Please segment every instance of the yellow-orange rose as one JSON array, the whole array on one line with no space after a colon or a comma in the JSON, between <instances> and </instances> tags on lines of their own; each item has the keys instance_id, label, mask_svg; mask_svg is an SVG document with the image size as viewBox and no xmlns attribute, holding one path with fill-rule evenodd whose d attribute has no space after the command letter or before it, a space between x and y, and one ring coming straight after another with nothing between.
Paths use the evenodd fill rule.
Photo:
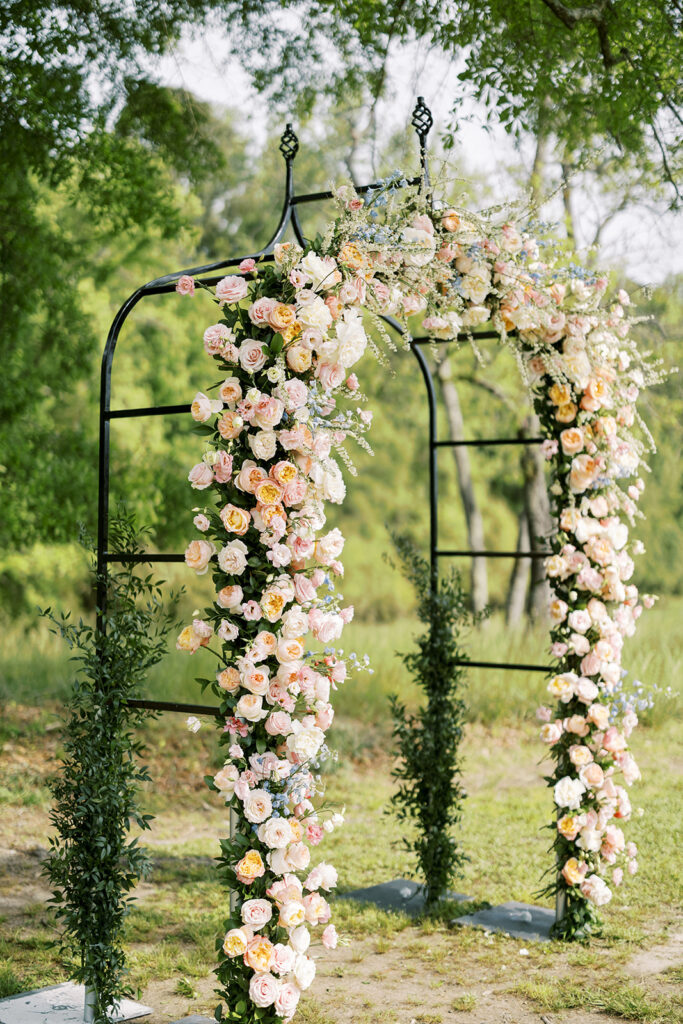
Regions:
<instances>
[{"instance_id":1,"label":"yellow-orange rose","mask_svg":"<svg viewBox=\"0 0 683 1024\"><path fill-rule=\"evenodd\" d=\"M255 879L264 875L265 871L265 867L263 861L259 852L252 849L238 862L235 868L237 879L244 884L251 884Z\"/></svg>"},{"instance_id":2,"label":"yellow-orange rose","mask_svg":"<svg viewBox=\"0 0 683 1024\"><path fill-rule=\"evenodd\" d=\"M577 815L565 815L557 820L557 826L558 830L563 837L569 840L573 840L577 836L581 826Z\"/></svg>"},{"instance_id":3,"label":"yellow-orange rose","mask_svg":"<svg viewBox=\"0 0 683 1024\"><path fill-rule=\"evenodd\" d=\"M569 387L565 385L556 382L548 391L548 395L551 401L557 406L565 405L571 401L571 393Z\"/></svg>"},{"instance_id":4,"label":"yellow-orange rose","mask_svg":"<svg viewBox=\"0 0 683 1024\"><path fill-rule=\"evenodd\" d=\"M257 485L254 493L257 500L260 504L267 505L274 505L279 503L283 493L283 489L281 485L271 479L267 479Z\"/></svg>"},{"instance_id":5,"label":"yellow-orange rose","mask_svg":"<svg viewBox=\"0 0 683 1024\"><path fill-rule=\"evenodd\" d=\"M274 330L279 332L288 328L295 322L296 316L294 307L284 303L277 303L269 314L268 319L271 326Z\"/></svg>"},{"instance_id":6,"label":"yellow-orange rose","mask_svg":"<svg viewBox=\"0 0 683 1024\"><path fill-rule=\"evenodd\" d=\"M257 973L265 973L269 971L272 962L273 952L273 945L266 936L256 935L249 943L246 951L244 955L244 963Z\"/></svg>"},{"instance_id":7,"label":"yellow-orange rose","mask_svg":"<svg viewBox=\"0 0 683 1024\"><path fill-rule=\"evenodd\" d=\"M286 343L293 341L302 331L302 325L299 321L295 321L281 332L283 338Z\"/></svg>"},{"instance_id":8,"label":"yellow-orange rose","mask_svg":"<svg viewBox=\"0 0 683 1024\"><path fill-rule=\"evenodd\" d=\"M359 248L354 243L348 243L344 245L339 254L340 261L345 263L352 268L357 269L363 266L365 262L365 258Z\"/></svg>"},{"instance_id":9,"label":"yellow-orange rose","mask_svg":"<svg viewBox=\"0 0 683 1024\"><path fill-rule=\"evenodd\" d=\"M575 885L582 881L583 875L579 868L579 864L577 858L570 858L565 864L562 870L562 874L568 885Z\"/></svg>"},{"instance_id":10,"label":"yellow-orange rose","mask_svg":"<svg viewBox=\"0 0 683 1024\"><path fill-rule=\"evenodd\" d=\"M582 430L578 428L569 428L562 431L560 435L560 439L563 452L569 455L575 455L583 449L584 445L584 438Z\"/></svg>"},{"instance_id":11,"label":"yellow-orange rose","mask_svg":"<svg viewBox=\"0 0 683 1024\"><path fill-rule=\"evenodd\" d=\"M220 517L227 531L239 535L243 535L247 532L250 522L250 513L247 511L231 504L227 504L220 512Z\"/></svg>"},{"instance_id":12,"label":"yellow-orange rose","mask_svg":"<svg viewBox=\"0 0 683 1024\"><path fill-rule=\"evenodd\" d=\"M444 229L449 232L453 232L457 231L460 224L460 219L455 210L450 209L445 212L441 218L441 224Z\"/></svg>"},{"instance_id":13,"label":"yellow-orange rose","mask_svg":"<svg viewBox=\"0 0 683 1024\"><path fill-rule=\"evenodd\" d=\"M260 603L263 614L266 619L271 622L275 622L281 617L285 602L282 592L275 588L268 588L263 594Z\"/></svg>"},{"instance_id":14,"label":"yellow-orange rose","mask_svg":"<svg viewBox=\"0 0 683 1024\"><path fill-rule=\"evenodd\" d=\"M576 418L577 412L577 407L572 401L559 406L555 415L556 421L563 423L571 423Z\"/></svg>"},{"instance_id":15,"label":"yellow-orange rose","mask_svg":"<svg viewBox=\"0 0 683 1024\"><path fill-rule=\"evenodd\" d=\"M246 934L241 928L229 930L224 938L223 945L223 950L226 955L231 958L244 954L247 948L248 942Z\"/></svg>"}]
</instances>

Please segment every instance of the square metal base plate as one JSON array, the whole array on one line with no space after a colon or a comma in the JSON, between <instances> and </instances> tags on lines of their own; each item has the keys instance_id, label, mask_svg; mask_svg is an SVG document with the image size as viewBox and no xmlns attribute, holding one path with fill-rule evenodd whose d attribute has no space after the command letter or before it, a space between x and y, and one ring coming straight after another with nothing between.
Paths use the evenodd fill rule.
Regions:
<instances>
[{"instance_id":1,"label":"square metal base plate","mask_svg":"<svg viewBox=\"0 0 683 1024\"><path fill-rule=\"evenodd\" d=\"M82 1024L83 1020L85 991L84 987L69 982L17 995L0 1001L0 1024ZM145 1016L153 1012L151 1008L125 998L120 1004L119 1013L113 1019L118 1022L128 1021Z\"/></svg>"},{"instance_id":2,"label":"square metal base plate","mask_svg":"<svg viewBox=\"0 0 683 1024\"><path fill-rule=\"evenodd\" d=\"M353 899L361 902L372 903L384 910L401 911L412 915L422 911L425 903L425 896L424 887L412 880L396 879L391 881L361 889L338 894L339 899ZM445 899L460 902L467 901L468 897L458 893L448 893Z\"/></svg>"},{"instance_id":3,"label":"square metal base plate","mask_svg":"<svg viewBox=\"0 0 683 1024\"><path fill-rule=\"evenodd\" d=\"M538 941L548 941L550 937L550 930L555 921L554 910L513 901L454 919L453 924L468 925L485 929L489 931L505 933L513 937Z\"/></svg>"}]
</instances>

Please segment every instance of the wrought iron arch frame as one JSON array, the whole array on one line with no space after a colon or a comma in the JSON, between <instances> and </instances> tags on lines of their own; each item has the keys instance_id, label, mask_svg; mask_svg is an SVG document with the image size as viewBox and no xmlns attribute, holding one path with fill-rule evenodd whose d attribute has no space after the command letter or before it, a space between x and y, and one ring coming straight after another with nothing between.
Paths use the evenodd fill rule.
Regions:
<instances>
[{"instance_id":1,"label":"wrought iron arch frame","mask_svg":"<svg viewBox=\"0 0 683 1024\"><path fill-rule=\"evenodd\" d=\"M299 205L324 201L334 197L331 191L295 194L293 166L300 145L292 126L288 123L281 137L279 148L285 161L284 202L279 222L270 241L257 252L174 272L150 281L133 292L120 308L110 327L102 358L100 384L98 521L97 538L97 623L99 631L105 628L107 604L108 566L113 563L183 562L183 553L143 553L111 552L109 548L110 433L112 420L189 413L190 404L142 407L131 409L111 409L111 374L118 340L123 326L138 303L145 298L174 292L177 280L184 275L199 277L205 285L215 285L222 275L214 273L236 266L248 256L272 262L275 245L282 240L289 227L302 247L306 245L298 210ZM460 446L476 447L539 444L542 438L488 438L476 440L439 440L437 436L437 400L433 377L423 347L427 344L447 342L425 336L412 338L410 348L416 358L426 388L428 405L429 491L429 556L432 573L432 587L437 585L439 559L445 557L487 557L516 559L544 557L548 552L534 550L523 552L440 549L438 545L438 452L440 448ZM427 139L434 120L422 97L418 97L411 121L419 140L420 174L407 182L427 190L430 186ZM130 700L131 705L152 710L219 716L218 708L205 705L141 699ZM547 673L551 670L544 665L468 660L462 663L473 668L510 670ZM393 329L402 334L401 325L392 317L386 315L381 318ZM497 338L495 330L477 333L477 338ZM366 193L378 185L372 183L356 188L359 193Z\"/></svg>"}]
</instances>

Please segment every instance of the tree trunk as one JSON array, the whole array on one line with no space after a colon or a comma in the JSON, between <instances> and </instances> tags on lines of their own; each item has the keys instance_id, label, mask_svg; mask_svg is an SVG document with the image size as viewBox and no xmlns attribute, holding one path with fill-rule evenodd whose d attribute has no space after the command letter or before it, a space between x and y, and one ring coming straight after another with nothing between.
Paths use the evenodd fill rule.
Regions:
<instances>
[{"instance_id":1,"label":"tree trunk","mask_svg":"<svg viewBox=\"0 0 683 1024\"><path fill-rule=\"evenodd\" d=\"M552 525L543 456L538 445L523 447L522 462L525 512L528 521L530 550L542 550L547 548ZM531 562L531 582L529 594L528 613L532 620L547 618L549 603L549 588L544 569L544 559L535 557ZM538 436L540 428L537 417L533 415L525 420L522 429L522 436Z\"/></svg>"},{"instance_id":2,"label":"tree trunk","mask_svg":"<svg viewBox=\"0 0 683 1024\"><path fill-rule=\"evenodd\" d=\"M546 172L550 138L548 119L548 101L544 100L540 107L536 127L536 146L533 165L529 181L532 206L538 208L542 203L546 179Z\"/></svg>"},{"instance_id":3,"label":"tree trunk","mask_svg":"<svg viewBox=\"0 0 683 1024\"><path fill-rule=\"evenodd\" d=\"M459 489L464 509L468 534L468 545L471 550L478 551L485 550L483 517L475 495L472 479L468 452L466 447L452 447ZM464 424L458 392L452 377L450 361L447 357L438 366L438 374L448 421L451 440L464 440ZM471 595L472 607L475 612L482 611L488 603L488 584L486 559L473 557L471 561Z\"/></svg>"},{"instance_id":4,"label":"tree trunk","mask_svg":"<svg viewBox=\"0 0 683 1024\"><path fill-rule=\"evenodd\" d=\"M506 600L506 626L513 627L519 625L525 613L527 590L531 560L527 558L520 558L515 560L510 578ZM529 550L529 528L526 510L522 510L518 518L518 534L516 548L517 552Z\"/></svg>"},{"instance_id":5,"label":"tree trunk","mask_svg":"<svg viewBox=\"0 0 683 1024\"><path fill-rule=\"evenodd\" d=\"M564 207L566 232L568 241L573 248L576 244L576 229L572 203L573 189L571 181L571 166L563 161L562 166L562 195Z\"/></svg>"}]
</instances>

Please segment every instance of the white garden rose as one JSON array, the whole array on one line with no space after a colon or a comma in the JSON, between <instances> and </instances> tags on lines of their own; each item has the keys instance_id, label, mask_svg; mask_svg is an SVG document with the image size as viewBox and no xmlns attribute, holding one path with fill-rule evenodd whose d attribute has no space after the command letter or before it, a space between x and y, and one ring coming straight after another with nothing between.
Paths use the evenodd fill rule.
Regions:
<instances>
[{"instance_id":1,"label":"white garden rose","mask_svg":"<svg viewBox=\"0 0 683 1024\"><path fill-rule=\"evenodd\" d=\"M282 618L282 626L281 635L286 639L292 639L304 636L309 631L308 616L299 606L295 606L285 613Z\"/></svg>"},{"instance_id":2,"label":"white garden rose","mask_svg":"<svg viewBox=\"0 0 683 1024\"><path fill-rule=\"evenodd\" d=\"M292 840L292 829L287 819L282 817L278 818L272 817L258 827L258 838L271 849L284 849Z\"/></svg>"},{"instance_id":3,"label":"white garden rose","mask_svg":"<svg viewBox=\"0 0 683 1024\"><path fill-rule=\"evenodd\" d=\"M244 799L244 813L247 820L254 824L258 824L269 818L272 813L272 803L270 795L266 792L257 788L248 792Z\"/></svg>"},{"instance_id":4,"label":"white garden rose","mask_svg":"<svg viewBox=\"0 0 683 1024\"><path fill-rule=\"evenodd\" d=\"M557 782L554 788L554 799L557 806L562 807L566 807L572 810L578 810L581 805L581 799L586 789L585 785L577 778L573 778L566 776Z\"/></svg>"},{"instance_id":5,"label":"white garden rose","mask_svg":"<svg viewBox=\"0 0 683 1024\"><path fill-rule=\"evenodd\" d=\"M332 316L329 309L321 297L317 296L310 301L306 303L298 310L297 317L298 321L306 328L317 330L325 332L332 323Z\"/></svg>"},{"instance_id":6,"label":"white garden rose","mask_svg":"<svg viewBox=\"0 0 683 1024\"><path fill-rule=\"evenodd\" d=\"M266 460L270 460L275 456L277 441L276 435L274 431L263 430L254 434L250 434L248 438L249 444L253 453L257 459Z\"/></svg>"},{"instance_id":7,"label":"white garden rose","mask_svg":"<svg viewBox=\"0 0 683 1024\"><path fill-rule=\"evenodd\" d=\"M218 552L218 563L222 571L228 574L235 575L239 575L244 572L247 562L248 548L242 541L236 539L225 546Z\"/></svg>"},{"instance_id":8,"label":"white garden rose","mask_svg":"<svg viewBox=\"0 0 683 1024\"><path fill-rule=\"evenodd\" d=\"M305 925L301 925L293 930L289 936L289 943L297 953L305 953L310 944L310 933Z\"/></svg>"},{"instance_id":9,"label":"white garden rose","mask_svg":"<svg viewBox=\"0 0 683 1024\"><path fill-rule=\"evenodd\" d=\"M303 953L297 956L294 968L293 974L298 987L303 990L307 989L312 983L315 977L316 971L316 966L314 961Z\"/></svg>"},{"instance_id":10,"label":"white garden rose","mask_svg":"<svg viewBox=\"0 0 683 1024\"><path fill-rule=\"evenodd\" d=\"M435 248L435 236L427 231L419 228L407 227L402 232L401 239L406 245L404 256L405 263L410 266L419 267L425 266L434 258Z\"/></svg>"},{"instance_id":11,"label":"white garden rose","mask_svg":"<svg viewBox=\"0 0 683 1024\"><path fill-rule=\"evenodd\" d=\"M347 309L336 325L338 360L345 368L349 368L357 362L364 353L367 346L367 336L365 332L360 314L354 309Z\"/></svg>"},{"instance_id":12,"label":"white garden rose","mask_svg":"<svg viewBox=\"0 0 683 1024\"><path fill-rule=\"evenodd\" d=\"M299 722L294 721L292 725L293 731L287 738L287 748L302 760L309 760L315 757L325 740L325 735L323 731L315 726L306 728Z\"/></svg>"},{"instance_id":13,"label":"white garden rose","mask_svg":"<svg viewBox=\"0 0 683 1024\"><path fill-rule=\"evenodd\" d=\"M235 713L246 720L252 722L260 721L268 715L268 709L264 709L261 695L249 693L242 696L237 703L235 707Z\"/></svg>"},{"instance_id":14,"label":"white garden rose","mask_svg":"<svg viewBox=\"0 0 683 1024\"><path fill-rule=\"evenodd\" d=\"M334 273L336 269L336 265L334 261L326 262L314 252L311 251L300 261L299 266L311 279L312 288L317 291L320 287L327 288L331 287L334 283Z\"/></svg>"},{"instance_id":15,"label":"white garden rose","mask_svg":"<svg viewBox=\"0 0 683 1024\"><path fill-rule=\"evenodd\" d=\"M339 465L332 459L324 459L312 466L309 476L316 489L316 497L339 504L343 502L346 493L346 489Z\"/></svg>"}]
</instances>

